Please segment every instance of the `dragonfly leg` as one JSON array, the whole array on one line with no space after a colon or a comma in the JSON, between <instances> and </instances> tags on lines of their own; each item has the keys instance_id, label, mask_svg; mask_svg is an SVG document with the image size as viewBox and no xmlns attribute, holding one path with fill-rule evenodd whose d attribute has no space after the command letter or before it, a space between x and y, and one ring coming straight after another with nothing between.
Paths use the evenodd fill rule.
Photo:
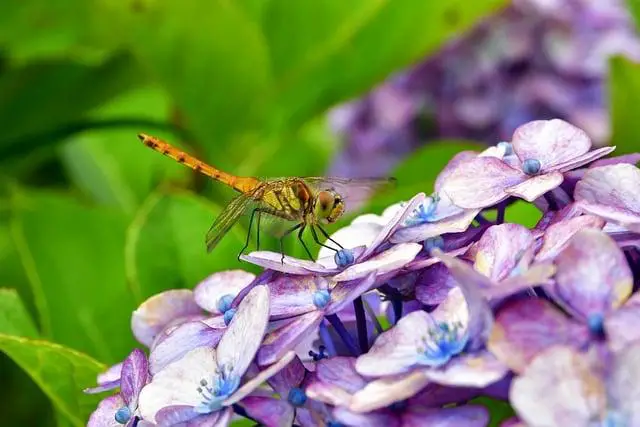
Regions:
<instances>
[{"instance_id":1,"label":"dragonfly leg","mask_svg":"<svg viewBox=\"0 0 640 427\"><path fill-rule=\"evenodd\" d=\"M325 237L332 242L337 245L340 249L344 249L344 247L336 241L330 237L328 233L318 224L317 226L318 228Z\"/></svg>"},{"instance_id":2,"label":"dragonfly leg","mask_svg":"<svg viewBox=\"0 0 640 427\"><path fill-rule=\"evenodd\" d=\"M263 212L262 210L258 210L257 221L257 226L256 233L257 231L256 246L256 250L259 251L260 249L260 225L261 215Z\"/></svg>"},{"instance_id":3,"label":"dragonfly leg","mask_svg":"<svg viewBox=\"0 0 640 427\"><path fill-rule=\"evenodd\" d=\"M336 252L340 251L332 247L328 246L323 243L319 241L317 233L313 225L310 226L314 240L317 244L321 246Z\"/></svg>"},{"instance_id":4,"label":"dragonfly leg","mask_svg":"<svg viewBox=\"0 0 640 427\"><path fill-rule=\"evenodd\" d=\"M249 222L248 230L246 240L244 245L237 257L240 262L240 256L244 253L245 249L249 246L250 239L252 227L254 216L258 209L254 209L251 214Z\"/></svg>"},{"instance_id":5,"label":"dragonfly leg","mask_svg":"<svg viewBox=\"0 0 640 427\"><path fill-rule=\"evenodd\" d=\"M259 250L260 244L260 221L262 213L269 213L268 209L255 208L252 212L250 217L248 231L246 240L244 245L242 249L238 255L238 260L240 260L240 256L244 253L245 249L249 246L252 227L254 216L257 212L257 242L256 240L257 246L257 250Z\"/></svg>"},{"instance_id":6,"label":"dragonfly leg","mask_svg":"<svg viewBox=\"0 0 640 427\"><path fill-rule=\"evenodd\" d=\"M307 225L301 224L301 227L298 233L298 239L301 243L305 250L311 261L315 261L312 254L311 253L305 243L302 237L304 231Z\"/></svg>"},{"instance_id":7,"label":"dragonfly leg","mask_svg":"<svg viewBox=\"0 0 640 427\"><path fill-rule=\"evenodd\" d=\"M302 227L301 231L304 230L304 225L303 223L299 223L289 229L283 233L279 240L280 245L281 257L281 263L284 264L284 256L285 258L284 249L284 238L290 234L294 231ZM300 232L299 235L301 234Z\"/></svg>"}]
</instances>

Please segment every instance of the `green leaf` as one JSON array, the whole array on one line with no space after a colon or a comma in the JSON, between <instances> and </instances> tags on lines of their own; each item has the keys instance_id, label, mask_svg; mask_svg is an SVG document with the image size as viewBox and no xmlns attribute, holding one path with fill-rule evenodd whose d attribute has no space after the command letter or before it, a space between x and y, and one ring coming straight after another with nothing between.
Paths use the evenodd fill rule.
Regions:
<instances>
[{"instance_id":1,"label":"green leaf","mask_svg":"<svg viewBox=\"0 0 640 427\"><path fill-rule=\"evenodd\" d=\"M621 154L639 151L640 135L640 125L636 116L636 108L640 101L640 65L622 57L615 57L610 62L610 74L609 87L611 111L612 132L611 145L616 145L616 154Z\"/></svg>"},{"instance_id":2,"label":"green leaf","mask_svg":"<svg viewBox=\"0 0 640 427\"><path fill-rule=\"evenodd\" d=\"M60 345L44 341L16 337L0 333L0 349L15 361L39 386L50 399L57 410L75 426L84 426L89 415L95 408L100 398L94 395L84 395L81 390L95 384L97 374L104 371L106 367L88 356Z\"/></svg>"},{"instance_id":3,"label":"green leaf","mask_svg":"<svg viewBox=\"0 0 640 427\"><path fill-rule=\"evenodd\" d=\"M128 280L138 302L161 291L174 288L192 288L199 282L213 272L235 268L247 269L248 265L237 260L237 256L245 241L246 234L238 224L226 235L212 253L206 253L205 236L214 219L220 212L220 208L194 195L178 192L170 194L153 193L143 204L128 229L126 244L126 271Z\"/></svg>"},{"instance_id":4,"label":"green leaf","mask_svg":"<svg viewBox=\"0 0 640 427\"><path fill-rule=\"evenodd\" d=\"M124 266L124 249L127 220L125 215L111 210L86 207L71 198L51 193L23 192L17 189L13 201L15 211L12 226L13 237L32 288L43 335L64 345L75 348L109 362L121 360L129 351L133 344L130 332L130 315L134 308L133 298L126 284Z\"/></svg>"},{"instance_id":5,"label":"green leaf","mask_svg":"<svg viewBox=\"0 0 640 427\"><path fill-rule=\"evenodd\" d=\"M484 396L483 396L470 400L471 403L481 405L486 407L490 414L490 420L489 427L497 427L501 425L501 423L515 415L515 411L511 407L508 402Z\"/></svg>"},{"instance_id":6,"label":"green leaf","mask_svg":"<svg viewBox=\"0 0 640 427\"><path fill-rule=\"evenodd\" d=\"M38 333L34 323L22 302L17 292L12 289L0 289L0 334L12 335L29 338L36 338Z\"/></svg>"},{"instance_id":7,"label":"green leaf","mask_svg":"<svg viewBox=\"0 0 640 427\"><path fill-rule=\"evenodd\" d=\"M533 229L542 216L542 212L532 203L525 202L524 200L519 200L507 207L505 214L505 221L513 223L517 223Z\"/></svg>"},{"instance_id":8,"label":"green leaf","mask_svg":"<svg viewBox=\"0 0 640 427\"><path fill-rule=\"evenodd\" d=\"M631 13L631 15L635 22L636 28L640 28L640 0L627 0L626 3Z\"/></svg>"}]
</instances>

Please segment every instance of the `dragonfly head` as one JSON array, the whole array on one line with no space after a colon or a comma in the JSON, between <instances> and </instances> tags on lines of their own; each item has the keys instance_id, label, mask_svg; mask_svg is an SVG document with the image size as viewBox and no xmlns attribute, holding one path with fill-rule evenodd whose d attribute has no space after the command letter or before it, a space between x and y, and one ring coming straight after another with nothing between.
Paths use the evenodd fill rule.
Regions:
<instances>
[{"instance_id":1,"label":"dragonfly head","mask_svg":"<svg viewBox=\"0 0 640 427\"><path fill-rule=\"evenodd\" d=\"M331 190L318 191L314 201L314 214L317 219L332 223L341 217L344 212L345 206L343 199L339 194Z\"/></svg>"}]
</instances>

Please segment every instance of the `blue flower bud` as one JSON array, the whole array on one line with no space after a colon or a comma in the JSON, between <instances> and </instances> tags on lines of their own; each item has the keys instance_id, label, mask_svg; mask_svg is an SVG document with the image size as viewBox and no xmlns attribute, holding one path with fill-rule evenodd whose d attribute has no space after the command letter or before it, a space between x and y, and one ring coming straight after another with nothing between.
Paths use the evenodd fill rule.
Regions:
<instances>
[{"instance_id":1,"label":"blue flower bud","mask_svg":"<svg viewBox=\"0 0 640 427\"><path fill-rule=\"evenodd\" d=\"M427 239L424 241L423 246L426 252L430 254L433 249L437 248L441 250L444 250L444 241L442 237L440 236L436 236Z\"/></svg>"},{"instance_id":2,"label":"blue flower bud","mask_svg":"<svg viewBox=\"0 0 640 427\"><path fill-rule=\"evenodd\" d=\"M328 291L326 290L317 290L313 295L312 299L315 306L320 309L324 308L330 301L330 295Z\"/></svg>"},{"instance_id":3,"label":"blue flower bud","mask_svg":"<svg viewBox=\"0 0 640 427\"><path fill-rule=\"evenodd\" d=\"M130 409L126 406L123 406L117 410L114 417L116 421L120 424L125 424L129 421L131 417L131 413Z\"/></svg>"},{"instance_id":4,"label":"blue flower bud","mask_svg":"<svg viewBox=\"0 0 640 427\"><path fill-rule=\"evenodd\" d=\"M498 148L502 148L504 151L504 156L509 156L513 154L513 147L511 143L504 141L500 142L497 145Z\"/></svg>"},{"instance_id":5,"label":"blue flower bud","mask_svg":"<svg viewBox=\"0 0 640 427\"><path fill-rule=\"evenodd\" d=\"M353 263L355 259L352 249L342 249L337 251L334 256L334 260L337 266L342 268Z\"/></svg>"},{"instance_id":6,"label":"blue flower bud","mask_svg":"<svg viewBox=\"0 0 640 427\"><path fill-rule=\"evenodd\" d=\"M295 407L300 407L304 405L307 399L305 392L300 388L295 387L295 388L290 389L288 395L287 399L289 403Z\"/></svg>"},{"instance_id":7,"label":"blue flower bud","mask_svg":"<svg viewBox=\"0 0 640 427\"><path fill-rule=\"evenodd\" d=\"M228 326L233 318L236 312L236 309L232 308L224 312L224 319L225 325L227 325Z\"/></svg>"},{"instance_id":8,"label":"blue flower bud","mask_svg":"<svg viewBox=\"0 0 640 427\"><path fill-rule=\"evenodd\" d=\"M592 313L587 317L587 322L590 332L596 335L600 335L604 334L604 316L600 313Z\"/></svg>"},{"instance_id":9,"label":"blue flower bud","mask_svg":"<svg viewBox=\"0 0 640 427\"><path fill-rule=\"evenodd\" d=\"M530 175L535 175L539 173L541 169L541 164L539 160L535 159L526 159L523 163L523 170L525 174Z\"/></svg>"},{"instance_id":10,"label":"blue flower bud","mask_svg":"<svg viewBox=\"0 0 640 427\"><path fill-rule=\"evenodd\" d=\"M218 300L217 307L220 312L224 313L230 309L234 298L231 294L227 294L223 296Z\"/></svg>"}]
</instances>

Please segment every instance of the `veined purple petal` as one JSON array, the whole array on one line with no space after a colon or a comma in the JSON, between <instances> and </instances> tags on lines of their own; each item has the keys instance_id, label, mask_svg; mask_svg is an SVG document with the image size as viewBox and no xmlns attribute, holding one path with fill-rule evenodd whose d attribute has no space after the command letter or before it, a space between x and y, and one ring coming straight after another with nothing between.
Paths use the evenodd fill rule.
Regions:
<instances>
[{"instance_id":1,"label":"veined purple petal","mask_svg":"<svg viewBox=\"0 0 640 427\"><path fill-rule=\"evenodd\" d=\"M386 377L374 380L370 382L361 389L354 393L348 407L352 411L358 413L369 412L375 410L384 408L394 403L409 399L425 387L429 382L420 369L409 373L391 377Z\"/></svg>"},{"instance_id":2,"label":"veined purple petal","mask_svg":"<svg viewBox=\"0 0 640 427\"><path fill-rule=\"evenodd\" d=\"M367 413L357 413L350 411L344 407L338 406L332 412L335 419L341 424L338 425L346 425L354 427L402 427L401 422L399 417L388 410L383 410Z\"/></svg>"},{"instance_id":3,"label":"veined purple petal","mask_svg":"<svg viewBox=\"0 0 640 427\"><path fill-rule=\"evenodd\" d=\"M300 386L304 379L306 371L302 361L296 356L290 363L274 376L270 378L269 383L274 390L284 399L287 395L290 389Z\"/></svg>"},{"instance_id":4,"label":"veined purple petal","mask_svg":"<svg viewBox=\"0 0 640 427\"><path fill-rule=\"evenodd\" d=\"M554 166L571 160L588 152L592 144L590 139L584 131L560 119L538 120L529 122L517 128L513 135L512 141L513 149L518 158L523 162L527 159L535 159L540 162L542 170L545 171Z\"/></svg>"},{"instance_id":5,"label":"veined purple petal","mask_svg":"<svg viewBox=\"0 0 640 427\"><path fill-rule=\"evenodd\" d=\"M528 177L520 171L511 167L498 158L490 157L479 157L466 162L463 166L456 169L443 183L442 192L446 193L455 205L465 209L479 209L493 205L505 199L509 196L504 190L525 181Z\"/></svg>"},{"instance_id":6,"label":"veined purple petal","mask_svg":"<svg viewBox=\"0 0 640 427\"><path fill-rule=\"evenodd\" d=\"M249 396L241 401L241 405L245 410L249 416L262 424L266 426L281 427L289 427L293 425L294 419L294 408L285 400L275 399L270 397L254 396Z\"/></svg>"},{"instance_id":7,"label":"veined purple petal","mask_svg":"<svg viewBox=\"0 0 640 427\"><path fill-rule=\"evenodd\" d=\"M220 299L228 295L232 299L243 289L251 283L255 278L254 274L240 270L231 270L212 274L196 286L193 292L194 299L197 304L205 310L214 314L224 314L220 309Z\"/></svg>"},{"instance_id":8,"label":"veined purple petal","mask_svg":"<svg viewBox=\"0 0 640 427\"><path fill-rule=\"evenodd\" d=\"M593 168L612 165L626 163L634 165L640 162L640 153L630 153L632 154L627 154L613 157L605 159L601 159L596 161L590 165L590 169Z\"/></svg>"},{"instance_id":9,"label":"veined purple petal","mask_svg":"<svg viewBox=\"0 0 640 427\"><path fill-rule=\"evenodd\" d=\"M124 361L122 366L121 377L121 394L127 406L131 409L137 408L139 394L142 389L150 379L149 370L149 364L146 356L142 350L138 349L134 349Z\"/></svg>"},{"instance_id":10,"label":"veined purple petal","mask_svg":"<svg viewBox=\"0 0 640 427\"><path fill-rule=\"evenodd\" d=\"M306 335L318 327L323 318L323 312L317 310L302 315L295 318L290 322L270 332L265 338L257 355L257 360L260 365L265 365L274 363L288 351L304 340Z\"/></svg>"},{"instance_id":11,"label":"veined purple petal","mask_svg":"<svg viewBox=\"0 0 640 427\"><path fill-rule=\"evenodd\" d=\"M466 231L481 209L466 209L456 214L434 222L429 222L419 225L402 228L396 231L390 238L390 243L420 242L432 237L434 237L449 233L460 233Z\"/></svg>"},{"instance_id":12,"label":"veined purple petal","mask_svg":"<svg viewBox=\"0 0 640 427\"><path fill-rule=\"evenodd\" d=\"M493 280L499 281L507 277L519 262L519 256L531 247L534 242L533 234L525 227L518 224L502 224L494 226L488 228L478 242L474 265L475 269Z\"/></svg>"},{"instance_id":13,"label":"veined purple petal","mask_svg":"<svg viewBox=\"0 0 640 427\"><path fill-rule=\"evenodd\" d=\"M451 159L438 175L434 185L435 192L439 192L443 184L453 171L466 162L477 157L479 153L472 151L466 150L468 151L463 151L456 154Z\"/></svg>"},{"instance_id":14,"label":"veined purple petal","mask_svg":"<svg viewBox=\"0 0 640 427\"><path fill-rule=\"evenodd\" d=\"M95 394L114 389L120 386L120 381L122 365L122 362L111 366L104 372L97 375L97 382L98 386L84 389L83 392L87 394Z\"/></svg>"},{"instance_id":15,"label":"veined purple petal","mask_svg":"<svg viewBox=\"0 0 640 427\"><path fill-rule=\"evenodd\" d=\"M383 218L373 214L368 214L357 218L351 224L344 227L331 234L331 238L335 241L339 243L345 248L350 249L360 247L364 248L371 245L385 225L381 220ZM321 247L318 256L318 263L322 258L332 259L335 252L325 247ZM370 222L366 220L369 215L373 216ZM330 241L327 241L328 246L332 244Z\"/></svg>"},{"instance_id":16,"label":"veined purple petal","mask_svg":"<svg viewBox=\"0 0 640 427\"><path fill-rule=\"evenodd\" d=\"M446 298L450 290L458 285L446 266L440 263L427 268L423 271L418 278L416 283L415 292L417 300L426 305L437 305L443 302Z\"/></svg>"},{"instance_id":17,"label":"veined purple petal","mask_svg":"<svg viewBox=\"0 0 640 427\"><path fill-rule=\"evenodd\" d=\"M422 247L416 243L403 243L392 247L368 260L352 265L333 277L337 282L354 280L365 277L374 272L380 275L397 270L401 268L413 260L417 254L421 251Z\"/></svg>"},{"instance_id":18,"label":"veined purple petal","mask_svg":"<svg viewBox=\"0 0 640 427\"><path fill-rule=\"evenodd\" d=\"M402 415L402 427L419 427L423 426L446 427L456 427L460 426L471 427L484 427L488 425L490 417L486 408L479 405L465 405L463 406L444 408L429 408L417 406L410 406L406 412Z\"/></svg>"},{"instance_id":19,"label":"veined purple petal","mask_svg":"<svg viewBox=\"0 0 640 427\"><path fill-rule=\"evenodd\" d=\"M637 380L640 376L640 341L636 341L615 355L614 366L609 381L608 388L611 410L620 414L625 418L626 425L633 426L640 424L640 384Z\"/></svg>"},{"instance_id":20,"label":"veined purple petal","mask_svg":"<svg viewBox=\"0 0 640 427\"><path fill-rule=\"evenodd\" d=\"M547 350L533 360L520 377L514 378L510 393L510 400L519 417L530 427L544 427L552 425L587 426L604 412L606 401L604 383L595 373L587 356L570 347L556 346Z\"/></svg>"},{"instance_id":21,"label":"veined purple petal","mask_svg":"<svg viewBox=\"0 0 640 427\"><path fill-rule=\"evenodd\" d=\"M615 352L619 351L636 340L640 341L640 328L631 325L640 325L640 305L636 304L629 304L629 300L625 305L606 316L604 320L604 329L606 333L607 342L610 348Z\"/></svg>"},{"instance_id":22,"label":"veined purple petal","mask_svg":"<svg viewBox=\"0 0 640 427\"><path fill-rule=\"evenodd\" d=\"M551 172L531 177L525 181L509 187L504 190L509 195L521 198L529 202L532 202L546 193L558 187L563 182L563 175L559 172Z\"/></svg>"},{"instance_id":23,"label":"veined purple petal","mask_svg":"<svg viewBox=\"0 0 640 427\"><path fill-rule=\"evenodd\" d=\"M126 405L120 394L117 394L106 398L101 401L95 411L90 416L86 427L122 427L122 425L115 420L115 414L117 410Z\"/></svg>"},{"instance_id":24,"label":"veined purple petal","mask_svg":"<svg viewBox=\"0 0 640 427\"><path fill-rule=\"evenodd\" d=\"M303 276L295 276L283 275L268 284L270 291L270 317L274 320L288 318L316 310L318 308L314 305L313 296L314 292L321 290L328 290L329 286L328 280L322 277L316 277L307 275Z\"/></svg>"},{"instance_id":25,"label":"veined purple petal","mask_svg":"<svg viewBox=\"0 0 640 427\"><path fill-rule=\"evenodd\" d=\"M463 354L453 359L444 366L438 369L430 368L424 368L423 373L429 380L442 385L468 387L484 388L500 380L509 372L509 368L489 352L484 350L477 352Z\"/></svg>"},{"instance_id":26,"label":"veined purple petal","mask_svg":"<svg viewBox=\"0 0 640 427\"><path fill-rule=\"evenodd\" d=\"M616 165L606 166L588 169L583 178L576 186L575 195L576 201L584 201L594 204L600 204L625 210L631 213L640 214L640 197L638 194L638 188L640 188L640 169L634 165L626 164L618 164Z\"/></svg>"},{"instance_id":27,"label":"veined purple petal","mask_svg":"<svg viewBox=\"0 0 640 427\"><path fill-rule=\"evenodd\" d=\"M555 171L563 173L578 168L594 161L609 154L614 151L616 147L601 147L601 148L588 152L571 160L555 165L547 170L547 172Z\"/></svg>"},{"instance_id":28,"label":"veined purple petal","mask_svg":"<svg viewBox=\"0 0 640 427\"><path fill-rule=\"evenodd\" d=\"M315 375L318 381L336 386L352 394L363 388L367 384L366 380L355 370L356 359L349 357L335 357L328 359L322 359L317 363L316 368Z\"/></svg>"},{"instance_id":29,"label":"veined purple petal","mask_svg":"<svg viewBox=\"0 0 640 427\"><path fill-rule=\"evenodd\" d=\"M498 284L489 289L484 291L483 294L488 300L493 301L499 300L539 285L545 285L549 283L556 271L556 267L550 262L541 262L533 265L523 272L512 276L502 281Z\"/></svg>"},{"instance_id":30,"label":"veined purple petal","mask_svg":"<svg viewBox=\"0 0 640 427\"><path fill-rule=\"evenodd\" d=\"M132 330L134 335L138 341L148 347L150 347L155 337L164 327L177 318L200 314L202 310L195 302L192 291L185 289L179 289L177 290L169 290L153 296L144 301L133 313L131 321Z\"/></svg>"},{"instance_id":31,"label":"veined purple petal","mask_svg":"<svg viewBox=\"0 0 640 427\"><path fill-rule=\"evenodd\" d=\"M194 407L187 405L173 405L162 408L158 411L155 417L157 424L163 426L170 426L186 424L190 421L200 417L198 413L194 411ZM202 418L211 416L217 418L217 414L214 413L207 415Z\"/></svg>"},{"instance_id":32,"label":"veined purple petal","mask_svg":"<svg viewBox=\"0 0 640 427\"><path fill-rule=\"evenodd\" d=\"M621 305L631 294L633 283L633 277L624 255L612 238L602 231L595 229L585 229L575 234L567 246L556 258L557 269L555 290L564 303L569 306L585 320L594 315L602 316Z\"/></svg>"},{"instance_id":33,"label":"veined purple petal","mask_svg":"<svg viewBox=\"0 0 640 427\"><path fill-rule=\"evenodd\" d=\"M217 346L217 357L219 366L229 366L235 375L242 376L255 356L260 346L266 330L269 318L269 288L262 284L252 289L239 304L237 311Z\"/></svg>"},{"instance_id":34,"label":"veined purple petal","mask_svg":"<svg viewBox=\"0 0 640 427\"><path fill-rule=\"evenodd\" d=\"M333 314L337 313L343 309L357 298L370 290L374 287L377 273L374 271L361 280L356 279L356 280L348 282L340 282L331 290L331 301L325 308L325 314Z\"/></svg>"},{"instance_id":35,"label":"veined purple petal","mask_svg":"<svg viewBox=\"0 0 640 427\"><path fill-rule=\"evenodd\" d=\"M586 326L573 321L548 302L541 299L527 299L514 301L509 303L498 311L490 338L487 344L488 349L503 363L516 372L522 372L535 356L555 345L564 344L579 348L589 341L589 332Z\"/></svg>"},{"instance_id":36,"label":"veined purple petal","mask_svg":"<svg viewBox=\"0 0 640 427\"><path fill-rule=\"evenodd\" d=\"M536 261L553 260L566 246L574 234L583 229L588 228L594 228L601 229L604 225L604 221L598 217L591 215L580 216L557 222L550 225L544 232L541 247L536 255Z\"/></svg>"},{"instance_id":37,"label":"veined purple petal","mask_svg":"<svg viewBox=\"0 0 640 427\"><path fill-rule=\"evenodd\" d=\"M201 415L187 422L183 427L227 427L231 423L233 412L231 408L225 408L207 415Z\"/></svg>"},{"instance_id":38,"label":"veined purple petal","mask_svg":"<svg viewBox=\"0 0 640 427\"><path fill-rule=\"evenodd\" d=\"M247 255L241 255L240 258L244 261L254 264L267 269L289 274L300 275L305 275L310 273L311 271L318 270L319 274L329 274L334 271L312 261L302 260L290 257L285 255L283 261L281 253L266 251L254 251Z\"/></svg>"}]
</instances>

